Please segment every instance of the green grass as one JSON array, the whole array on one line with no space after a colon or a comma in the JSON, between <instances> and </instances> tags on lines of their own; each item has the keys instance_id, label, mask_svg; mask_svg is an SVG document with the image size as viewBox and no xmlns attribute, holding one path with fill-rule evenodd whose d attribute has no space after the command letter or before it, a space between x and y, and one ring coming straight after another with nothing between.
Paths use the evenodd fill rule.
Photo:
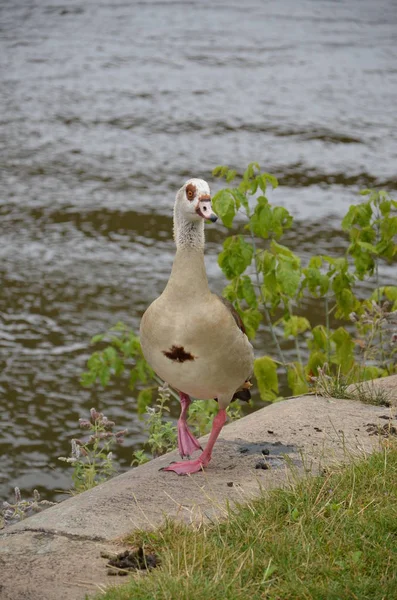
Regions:
<instances>
[{"instance_id":1,"label":"green grass","mask_svg":"<svg viewBox=\"0 0 397 600\"><path fill-rule=\"evenodd\" d=\"M195 528L171 522L152 532L136 532L127 540L132 544L143 544L144 550L157 552L162 564L148 574L136 573L126 585L110 589L100 598L108 600L257 600L317 599L322 600L375 600L397 598L397 446L388 442L382 451L351 465L332 470L322 477L308 478L287 490L278 489L253 502L229 511L228 519L215 524Z\"/></svg>"},{"instance_id":2,"label":"green grass","mask_svg":"<svg viewBox=\"0 0 397 600\"><path fill-rule=\"evenodd\" d=\"M380 384L374 383L374 380L364 380L360 379L360 373L353 369L347 376L339 372L335 374L330 374L325 368L320 370L318 375L315 379L315 392L321 396L333 398L358 400L366 404L382 406L391 406L391 396L390 391L385 388Z\"/></svg>"}]
</instances>

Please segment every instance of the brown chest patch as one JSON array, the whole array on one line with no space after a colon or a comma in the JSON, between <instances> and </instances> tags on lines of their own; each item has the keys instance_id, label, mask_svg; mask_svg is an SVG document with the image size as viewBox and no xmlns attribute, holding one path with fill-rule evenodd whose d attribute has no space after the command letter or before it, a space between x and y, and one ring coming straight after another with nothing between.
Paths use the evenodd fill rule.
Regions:
<instances>
[{"instance_id":1,"label":"brown chest patch","mask_svg":"<svg viewBox=\"0 0 397 600\"><path fill-rule=\"evenodd\" d=\"M197 358L190 353L185 351L185 349L181 346L177 346L173 345L168 351L163 351L163 354L168 358L173 361L182 363L186 361L191 361Z\"/></svg>"}]
</instances>

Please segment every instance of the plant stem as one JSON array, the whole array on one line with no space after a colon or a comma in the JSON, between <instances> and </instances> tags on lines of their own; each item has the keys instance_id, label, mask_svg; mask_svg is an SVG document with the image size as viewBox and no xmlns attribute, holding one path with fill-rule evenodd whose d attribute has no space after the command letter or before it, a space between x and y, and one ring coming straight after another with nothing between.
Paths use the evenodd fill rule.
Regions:
<instances>
[{"instance_id":1,"label":"plant stem","mask_svg":"<svg viewBox=\"0 0 397 600\"><path fill-rule=\"evenodd\" d=\"M329 308L329 300L327 295L325 295L325 309L326 331L326 342L327 354L327 358L328 366L330 363L330 329Z\"/></svg>"},{"instance_id":2,"label":"plant stem","mask_svg":"<svg viewBox=\"0 0 397 600\"><path fill-rule=\"evenodd\" d=\"M297 336L293 339L295 339L295 345L298 361L300 365L302 368L303 370L303 366L301 354L299 344L298 338Z\"/></svg>"},{"instance_id":3,"label":"plant stem","mask_svg":"<svg viewBox=\"0 0 397 600\"><path fill-rule=\"evenodd\" d=\"M379 286L379 259L376 254L374 258L375 266L375 277L378 299L378 305L381 309L381 298ZM381 320L379 330L379 338L381 353L382 364L385 365L386 361L385 353L384 348L384 341L382 329L382 322ZM379 220L381 217L378 204L376 204L377 208L376 221L376 244L378 244L381 238L380 231Z\"/></svg>"},{"instance_id":4,"label":"plant stem","mask_svg":"<svg viewBox=\"0 0 397 600\"><path fill-rule=\"evenodd\" d=\"M252 229L250 226L250 231L252 244L254 249L254 259L256 279L262 304L264 309L264 312L268 326L269 326L272 337L283 366L287 375L288 373L286 362L280 345L275 331L271 319L270 314L268 309L262 292L259 274L257 266L257 262L256 258L257 252L256 244Z\"/></svg>"},{"instance_id":5,"label":"plant stem","mask_svg":"<svg viewBox=\"0 0 397 600\"><path fill-rule=\"evenodd\" d=\"M295 347L298 361L302 369L303 369L303 365L301 353L299 344L298 335L300 334L297 334L294 338ZM291 316L293 315L292 307L290 301L288 304L288 310Z\"/></svg>"}]
</instances>

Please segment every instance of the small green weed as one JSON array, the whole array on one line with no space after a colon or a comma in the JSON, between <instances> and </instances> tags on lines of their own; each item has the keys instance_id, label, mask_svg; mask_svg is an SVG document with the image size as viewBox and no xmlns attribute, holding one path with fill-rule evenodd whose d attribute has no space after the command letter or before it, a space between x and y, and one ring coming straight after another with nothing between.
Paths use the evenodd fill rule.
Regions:
<instances>
[{"instance_id":1,"label":"small green weed","mask_svg":"<svg viewBox=\"0 0 397 600\"><path fill-rule=\"evenodd\" d=\"M159 456L175 448L177 443L177 430L172 421L166 418L170 411L169 405L170 399L170 388L165 384L158 388L158 398L154 407L146 407L146 418L145 429L148 434L148 439L145 445L150 451L153 457ZM134 451L132 465L138 466L150 460L149 455L143 450Z\"/></svg>"},{"instance_id":2,"label":"small green weed","mask_svg":"<svg viewBox=\"0 0 397 600\"><path fill-rule=\"evenodd\" d=\"M76 439L71 440L71 457L59 457L59 460L64 461L73 467L72 479L74 484L73 494L85 491L105 481L114 475L115 471L111 449L114 445L123 443L125 434L128 433L126 429L116 432L112 432L116 424L94 408L90 410L90 419L79 419L81 429L88 431L90 435L87 441Z\"/></svg>"},{"instance_id":3,"label":"small green weed","mask_svg":"<svg viewBox=\"0 0 397 600\"><path fill-rule=\"evenodd\" d=\"M340 370L335 374L329 371L327 363L323 367L318 369L318 377L312 377L315 392L320 395L325 397L343 399L355 399L367 404L382 406L391 406L390 392L380 385L374 385L373 380L359 381L359 377L353 371L346 375L342 374Z\"/></svg>"}]
</instances>

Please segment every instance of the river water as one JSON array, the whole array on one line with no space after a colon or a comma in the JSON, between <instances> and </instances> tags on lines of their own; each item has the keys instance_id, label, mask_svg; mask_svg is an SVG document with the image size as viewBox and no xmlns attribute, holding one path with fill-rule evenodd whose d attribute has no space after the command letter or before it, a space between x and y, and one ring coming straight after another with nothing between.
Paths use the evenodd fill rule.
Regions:
<instances>
[{"instance_id":1,"label":"river water","mask_svg":"<svg viewBox=\"0 0 397 600\"><path fill-rule=\"evenodd\" d=\"M19 485L27 497L35 486L49 499L71 486L69 471L56 457L69 454L69 440L78 434L77 422L94 405L131 432L117 456L121 470L128 467L132 451L145 440L142 423L136 417L134 396L122 382L104 390L83 390L78 380L90 351L89 338L122 320L137 330L143 309L163 290L173 259L172 208L175 192L191 175L207 178L216 192L220 185L210 174L216 164L228 164L241 170L253 159L279 178L281 186L269 196L271 201L289 208L297 222L285 241L305 259L312 252L339 252L346 242L340 231L340 219L363 186L381 186L391 191L397 188L397 4L395 0L259 0L235 1L208 0L119 2L107 0L1 0L0 11L0 499L10 499L13 486ZM220 223L209 226L206 262L212 290L220 292L225 282L215 259L227 231ZM263 327L255 343L257 353L273 352L268 332ZM392 269L382 270L383 282L393 281Z\"/></svg>"}]
</instances>

